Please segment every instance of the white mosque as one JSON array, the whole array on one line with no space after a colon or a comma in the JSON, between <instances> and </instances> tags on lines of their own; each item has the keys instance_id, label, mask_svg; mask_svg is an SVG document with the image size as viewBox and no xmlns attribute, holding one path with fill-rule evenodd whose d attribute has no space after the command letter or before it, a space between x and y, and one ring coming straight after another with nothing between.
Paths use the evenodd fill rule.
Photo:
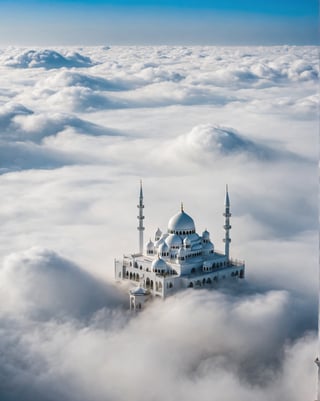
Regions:
<instances>
[{"instance_id":1,"label":"white mosque","mask_svg":"<svg viewBox=\"0 0 320 401\"><path fill-rule=\"evenodd\" d=\"M224 253L217 251L210 239L210 234L206 229L201 235L197 234L194 221L185 211L182 204L179 212L169 219L167 232L163 232L158 228L154 237L154 242L150 239L143 249L144 218L143 211L144 210L142 183L140 183L139 210L139 224L138 228L139 234L139 252L122 256L122 260L115 260L115 279L129 281L134 287L130 291L130 309L135 310L142 309L147 301L153 297L165 298L177 292L187 288L207 288L215 286L223 280L234 280L244 278L245 266L243 261L231 259L229 255L229 249L231 240L229 235L231 227L230 222L230 203L228 189L226 187L225 208L225 223L223 227L225 231L225 249Z\"/></svg>"}]
</instances>

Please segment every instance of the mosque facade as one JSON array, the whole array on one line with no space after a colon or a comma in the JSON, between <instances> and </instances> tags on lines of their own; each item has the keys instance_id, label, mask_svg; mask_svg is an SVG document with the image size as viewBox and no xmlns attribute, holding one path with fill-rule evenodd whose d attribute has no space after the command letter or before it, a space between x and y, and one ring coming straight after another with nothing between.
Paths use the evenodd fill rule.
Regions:
<instances>
[{"instance_id":1,"label":"mosque facade","mask_svg":"<svg viewBox=\"0 0 320 401\"><path fill-rule=\"evenodd\" d=\"M115 260L115 278L118 282L123 280L129 282L133 287L130 291L130 309L135 310L142 309L149 300L154 297L165 298L187 288L208 288L217 286L221 281L243 279L245 274L245 263L231 258L229 254L231 240L230 235L230 221L231 215L228 188L226 190L224 214L225 222L223 227L225 231L224 241L225 247L224 252L216 250L210 238L210 233L205 229L201 235L197 234L194 220L185 211L182 203L179 212L170 218L166 232L162 232L158 227L153 239L150 239L143 247L144 227L144 207L142 183L140 183L138 226L139 238L139 249L138 253L125 254L121 260Z\"/></svg>"}]
</instances>

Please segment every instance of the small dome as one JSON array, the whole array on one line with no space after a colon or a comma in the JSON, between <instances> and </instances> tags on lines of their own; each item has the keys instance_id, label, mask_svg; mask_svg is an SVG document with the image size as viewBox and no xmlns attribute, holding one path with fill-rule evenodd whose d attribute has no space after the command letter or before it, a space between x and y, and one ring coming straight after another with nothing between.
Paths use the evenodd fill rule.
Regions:
<instances>
[{"instance_id":1,"label":"small dome","mask_svg":"<svg viewBox=\"0 0 320 401\"><path fill-rule=\"evenodd\" d=\"M208 243L203 244L202 248L205 250L212 250L214 247L212 243L213 242L208 241L210 242L206 242Z\"/></svg>"},{"instance_id":2,"label":"small dome","mask_svg":"<svg viewBox=\"0 0 320 401\"><path fill-rule=\"evenodd\" d=\"M162 231L158 228L155 234L155 241L159 240L162 234Z\"/></svg>"},{"instance_id":3,"label":"small dome","mask_svg":"<svg viewBox=\"0 0 320 401\"><path fill-rule=\"evenodd\" d=\"M151 240L151 238L148 243L146 245L146 249L149 250L153 250L154 248L154 244Z\"/></svg>"},{"instance_id":4,"label":"small dome","mask_svg":"<svg viewBox=\"0 0 320 401\"><path fill-rule=\"evenodd\" d=\"M166 263L163 259L159 257L152 262L151 267L152 271L154 272L158 272L158 271L162 272L166 272L168 269L168 267Z\"/></svg>"},{"instance_id":5,"label":"small dome","mask_svg":"<svg viewBox=\"0 0 320 401\"><path fill-rule=\"evenodd\" d=\"M140 286L139 286L130 291L130 293L133 295L139 296L143 295L147 295L148 294L148 290L145 289Z\"/></svg>"},{"instance_id":6,"label":"small dome","mask_svg":"<svg viewBox=\"0 0 320 401\"><path fill-rule=\"evenodd\" d=\"M159 247L158 250L160 254L167 253L169 252L169 248L167 244L165 243L167 242L163 242Z\"/></svg>"},{"instance_id":7,"label":"small dome","mask_svg":"<svg viewBox=\"0 0 320 401\"><path fill-rule=\"evenodd\" d=\"M168 231L169 233L188 232L195 232L195 225L193 219L186 213L182 210L180 212L175 215L169 220L168 227Z\"/></svg>"},{"instance_id":8,"label":"small dome","mask_svg":"<svg viewBox=\"0 0 320 401\"><path fill-rule=\"evenodd\" d=\"M191 247L191 242L189 238L187 237L185 237L183 241L183 243L186 248L189 247L187 248Z\"/></svg>"},{"instance_id":9,"label":"small dome","mask_svg":"<svg viewBox=\"0 0 320 401\"><path fill-rule=\"evenodd\" d=\"M182 244L182 239L176 234L169 234L165 241L169 248L174 247L180 247Z\"/></svg>"},{"instance_id":10,"label":"small dome","mask_svg":"<svg viewBox=\"0 0 320 401\"><path fill-rule=\"evenodd\" d=\"M189 234L188 237L190 241L195 242L199 240L200 238L198 234L196 233L191 233L193 234Z\"/></svg>"},{"instance_id":11,"label":"small dome","mask_svg":"<svg viewBox=\"0 0 320 401\"><path fill-rule=\"evenodd\" d=\"M202 235L202 239L209 240L210 238L210 233L206 230L204 231L203 231Z\"/></svg>"},{"instance_id":12,"label":"small dome","mask_svg":"<svg viewBox=\"0 0 320 401\"><path fill-rule=\"evenodd\" d=\"M187 254L186 253L185 249L181 247L181 249L180 247L177 253L178 258L179 257L183 257Z\"/></svg>"}]
</instances>

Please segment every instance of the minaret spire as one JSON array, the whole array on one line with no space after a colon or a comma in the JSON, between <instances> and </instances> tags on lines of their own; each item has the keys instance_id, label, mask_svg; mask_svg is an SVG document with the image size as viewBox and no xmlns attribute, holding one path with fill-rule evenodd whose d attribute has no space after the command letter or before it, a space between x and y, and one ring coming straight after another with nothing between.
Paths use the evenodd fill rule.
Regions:
<instances>
[{"instance_id":1,"label":"minaret spire","mask_svg":"<svg viewBox=\"0 0 320 401\"><path fill-rule=\"evenodd\" d=\"M230 212L230 202L228 190L228 185L226 185L225 207L225 211L223 215L224 217L225 215L225 224L223 228L225 229L225 237L223 241L225 242L225 254L227 258L228 261L229 259L229 249L231 240L229 230L230 232L231 227L230 222L231 213Z\"/></svg>"},{"instance_id":2,"label":"minaret spire","mask_svg":"<svg viewBox=\"0 0 320 401\"><path fill-rule=\"evenodd\" d=\"M139 214L137 217L139 221L139 225L137 228L139 232L139 253L142 254L143 254L143 232L145 228L144 229L143 223L144 217L143 212L144 206L143 201L143 197L142 180L140 180L140 186L139 203L137 206L139 210Z\"/></svg>"}]
</instances>

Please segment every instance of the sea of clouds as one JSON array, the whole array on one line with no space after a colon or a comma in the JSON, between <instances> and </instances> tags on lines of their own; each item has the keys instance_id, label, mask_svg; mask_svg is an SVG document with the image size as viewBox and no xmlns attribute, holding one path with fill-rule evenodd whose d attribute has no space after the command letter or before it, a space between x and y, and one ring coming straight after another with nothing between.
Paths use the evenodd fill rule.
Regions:
<instances>
[{"instance_id":1,"label":"sea of clouds","mask_svg":"<svg viewBox=\"0 0 320 401\"><path fill-rule=\"evenodd\" d=\"M315 399L316 369L313 361L317 353L317 289L318 220L317 213L318 107L318 50L313 47L136 47L37 48L0 48L0 180L2 199L0 211L0 398L4 401L128 401L195 401L269 401ZM178 211L181 200L194 220L199 234L207 227L217 249L223 249L223 207L225 184L229 184L232 212L231 255L246 260L246 281L212 290L189 290L163 301L156 301L138 315L129 314L127 286L113 283L113 259L138 249L136 208L140 177L144 181L146 242L159 226L164 231L170 217Z\"/></svg>"}]
</instances>

